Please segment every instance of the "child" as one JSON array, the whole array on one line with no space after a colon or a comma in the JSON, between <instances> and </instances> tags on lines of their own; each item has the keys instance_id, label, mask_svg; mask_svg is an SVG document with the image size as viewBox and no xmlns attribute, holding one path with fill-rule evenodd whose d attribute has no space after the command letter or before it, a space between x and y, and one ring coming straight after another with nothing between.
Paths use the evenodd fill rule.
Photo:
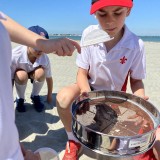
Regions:
<instances>
[{"instance_id":1,"label":"child","mask_svg":"<svg viewBox=\"0 0 160 160\"><path fill-rule=\"evenodd\" d=\"M48 103L52 103L52 94L53 82L52 78L50 62L48 56L41 51L37 50L37 49L21 45L17 47L12 50L12 62L11 67L12 77L12 81L15 81L15 86L17 91L16 106L17 111L21 112L25 112L26 110L24 105L25 97L25 92L27 84L28 79L31 79L31 83L33 83L33 87L31 95L31 99L34 104L35 109L39 112L43 111L44 107L44 105L40 100L40 98L39 93L44 83L45 79L46 78L48 89L47 99ZM48 32L41 27L39 26L33 26L28 29L46 38L47 39L49 39Z\"/></svg>"},{"instance_id":2,"label":"child","mask_svg":"<svg viewBox=\"0 0 160 160\"><path fill-rule=\"evenodd\" d=\"M127 81L129 75L130 77L130 83L132 92L136 95L148 99L145 95L144 86L142 80L146 77L146 72L144 46L142 40L138 38L135 34L130 31L125 24L125 18L130 14L133 4L132 0L92 0L91 10L90 13L94 14L100 25L94 25L90 26L84 30L81 41L83 45L84 38L87 34L96 29L102 29L107 32L110 36L115 38L113 40L103 43L101 43L82 48L81 53L77 58L76 63L79 67L77 75L77 83L71 85L62 89L57 96L57 106L58 112L67 133L69 142L67 142L66 149L63 160L77 160L78 156L78 151L80 150L81 146L77 139L73 135L71 131L71 119L72 121L70 110L73 101L81 94L93 90L109 90L126 91Z\"/></svg>"}]
</instances>

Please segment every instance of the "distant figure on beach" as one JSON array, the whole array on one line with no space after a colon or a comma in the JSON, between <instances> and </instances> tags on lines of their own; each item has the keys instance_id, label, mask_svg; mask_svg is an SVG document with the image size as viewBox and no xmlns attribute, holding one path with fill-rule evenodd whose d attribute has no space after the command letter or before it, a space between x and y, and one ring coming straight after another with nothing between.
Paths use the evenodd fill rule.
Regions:
<instances>
[{"instance_id":1,"label":"distant figure on beach","mask_svg":"<svg viewBox=\"0 0 160 160\"><path fill-rule=\"evenodd\" d=\"M76 48L80 54L81 49L79 45L76 41L69 39L65 38L55 39L47 39L28 30L20 25L10 18L4 14L0 12L0 56L1 54L0 63L0 76L1 74L0 83L0 160L40 160L39 155L35 155L34 153L29 150L23 149L20 147L19 138L18 132L15 123L15 113L14 109L11 78L11 71L10 67L11 63L11 41L35 48L46 53L51 53L53 52L59 56L71 56Z\"/></svg>"},{"instance_id":2,"label":"distant figure on beach","mask_svg":"<svg viewBox=\"0 0 160 160\"><path fill-rule=\"evenodd\" d=\"M126 91L127 84L129 76L132 93L143 98L147 100L149 98L145 95L145 91L142 79L146 78L146 71L145 54L143 41L137 36L129 30L125 23L125 20L130 14L133 4L132 0L123 0L119 1L115 0L92 0L90 14L95 16L98 21L99 25L91 25L85 29L82 35L81 43L82 45L86 35L93 31L97 29L102 29L108 33L110 37L114 37L114 39L110 41L93 45L88 46L81 49L81 53L77 57L76 63L78 67L77 78L77 82L62 89L57 95L57 107L60 118L65 128L66 132L68 136L68 140L63 160L78 160L78 154L81 148L81 144L79 142L74 136L71 129L71 123L72 119L71 114L71 107L74 100L78 98L78 96L91 91L92 90L105 90ZM154 157L153 153L150 157Z\"/></svg>"},{"instance_id":3,"label":"distant figure on beach","mask_svg":"<svg viewBox=\"0 0 160 160\"><path fill-rule=\"evenodd\" d=\"M37 50L36 48L32 48L27 46L22 45L17 47L12 50L12 58L11 71L13 84L15 81L16 92L17 90L16 104L16 108L18 112L25 112L26 110L24 103L25 99L25 92L27 85L28 79L30 79L32 84L33 84L32 92L30 97L32 101L37 112L40 112L44 110L44 104L41 102L39 94L41 90L46 79L48 89L47 98L47 102L50 103L52 102L52 97L53 81L51 72L51 68L49 59L47 55L41 51ZM47 31L41 27L37 25L38 26L34 26L27 28L30 30L46 38L46 39L50 39L49 38Z\"/></svg>"}]
</instances>

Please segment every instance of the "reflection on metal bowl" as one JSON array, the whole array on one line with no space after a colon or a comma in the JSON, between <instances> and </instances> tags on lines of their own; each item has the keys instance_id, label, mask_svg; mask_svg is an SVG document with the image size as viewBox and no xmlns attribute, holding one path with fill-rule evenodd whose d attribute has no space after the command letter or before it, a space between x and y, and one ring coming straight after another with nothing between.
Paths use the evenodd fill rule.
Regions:
<instances>
[{"instance_id":1,"label":"reflection on metal bowl","mask_svg":"<svg viewBox=\"0 0 160 160\"><path fill-rule=\"evenodd\" d=\"M105 156L120 157L124 157L137 155L143 153L151 148L155 141L155 132L157 128L160 123L160 118L159 111L155 108L153 104L141 98L134 95L123 92L115 91L94 91L89 93L89 97L79 102L75 102L72 108L72 129L73 133L78 140L85 146L95 152L101 154Z\"/></svg>"}]
</instances>

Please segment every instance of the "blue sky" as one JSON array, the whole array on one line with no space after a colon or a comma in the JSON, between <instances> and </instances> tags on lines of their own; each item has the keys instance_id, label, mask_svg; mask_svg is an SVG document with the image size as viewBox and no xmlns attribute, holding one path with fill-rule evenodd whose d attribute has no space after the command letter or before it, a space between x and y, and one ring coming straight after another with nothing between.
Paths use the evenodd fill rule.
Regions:
<instances>
[{"instance_id":1,"label":"blue sky","mask_svg":"<svg viewBox=\"0 0 160 160\"><path fill-rule=\"evenodd\" d=\"M90 6L90 0L1 0L0 6L0 10L15 20L19 23L26 27L29 27L33 25L39 25L43 27L50 33L72 33L81 34L84 28L91 24L98 24L94 17L89 14ZM160 35L160 10L159 12L160 4L160 0L134 0L134 6L131 15L127 18L126 23L131 30L138 35Z\"/></svg>"}]
</instances>

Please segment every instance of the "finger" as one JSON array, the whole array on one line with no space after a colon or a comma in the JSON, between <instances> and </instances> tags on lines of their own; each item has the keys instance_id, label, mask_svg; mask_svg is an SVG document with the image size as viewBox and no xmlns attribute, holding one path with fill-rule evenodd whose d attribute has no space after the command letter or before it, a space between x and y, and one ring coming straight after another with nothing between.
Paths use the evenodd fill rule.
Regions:
<instances>
[{"instance_id":1,"label":"finger","mask_svg":"<svg viewBox=\"0 0 160 160\"><path fill-rule=\"evenodd\" d=\"M73 40L69 39L74 47L77 49L78 53L81 53L81 48L79 44L77 44L79 43Z\"/></svg>"},{"instance_id":2,"label":"finger","mask_svg":"<svg viewBox=\"0 0 160 160\"><path fill-rule=\"evenodd\" d=\"M71 56L73 53L75 49L75 46L71 43L67 43L68 55L69 56Z\"/></svg>"},{"instance_id":3,"label":"finger","mask_svg":"<svg viewBox=\"0 0 160 160\"><path fill-rule=\"evenodd\" d=\"M88 99L89 95L88 92L82 92L80 96L80 100L82 101L83 100Z\"/></svg>"},{"instance_id":4,"label":"finger","mask_svg":"<svg viewBox=\"0 0 160 160\"><path fill-rule=\"evenodd\" d=\"M150 98L147 96L145 96L144 99L147 100Z\"/></svg>"},{"instance_id":5,"label":"finger","mask_svg":"<svg viewBox=\"0 0 160 160\"><path fill-rule=\"evenodd\" d=\"M56 52L57 55L59 56L63 56L64 54L62 47L59 47L57 51Z\"/></svg>"},{"instance_id":6,"label":"finger","mask_svg":"<svg viewBox=\"0 0 160 160\"><path fill-rule=\"evenodd\" d=\"M69 46L70 45L65 45L62 47L63 51L63 56L71 56L74 50L73 49L71 50Z\"/></svg>"},{"instance_id":7,"label":"finger","mask_svg":"<svg viewBox=\"0 0 160 160\"><path fill-rule=\"evenodd\" d=\"M82 92L82 94L80 94L84 97L87 97L88 99L89 95L88 92Z\"/></svg>"},{"instance_id":8,"label":"finger","mask_svg":"<svg viewBox=\"0 0 160 160\"><path fill-rule=\"evenodd\" d=\"M75 101L77 102L75 103L78 103L86 99L88 99L89 96L87 92L84 92L78 96Z\"/></svg>"}]
</instances>

